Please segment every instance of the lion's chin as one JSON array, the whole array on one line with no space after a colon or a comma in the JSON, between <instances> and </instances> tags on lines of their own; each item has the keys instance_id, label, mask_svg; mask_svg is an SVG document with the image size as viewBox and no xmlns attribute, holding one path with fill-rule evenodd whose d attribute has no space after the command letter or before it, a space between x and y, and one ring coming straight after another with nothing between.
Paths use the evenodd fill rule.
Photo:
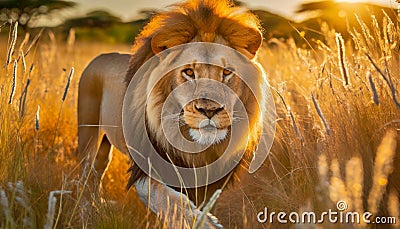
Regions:
<instances>
[{"instance_id":1,"label":"lion's chin","mask_svg":"<svg viewBox=\"0 0 400 229\"><path fill-rule=\"evenodd\" d=\"M189 134L192 139L193 140L199 144L204 145L208 145L217 144L224 140L227 136L228 130L226 129L221 129L205 127L206 128L196 129L190 128L189 130Z\"/></svg>"}]
</instances>

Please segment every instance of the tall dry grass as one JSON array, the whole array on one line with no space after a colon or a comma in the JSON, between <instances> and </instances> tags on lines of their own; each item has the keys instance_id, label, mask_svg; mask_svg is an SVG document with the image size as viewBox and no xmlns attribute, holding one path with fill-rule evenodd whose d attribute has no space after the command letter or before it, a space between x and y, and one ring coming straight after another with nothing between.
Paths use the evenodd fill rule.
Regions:
<instances>
[{"instance_id":1,"label":"tall dry grass","mask_svg":"<svg viewBox=\"0 0 400 229\"><path fill-rule=\"evenodd\" d=\"M335 209L337 201L344 200L349 204L348 210L360 212L368 211L373 212L375 216L399 216L398 194L400 189L400 150L398 146L400 125L399 89L400 61L400 32L399 21L393 22L387 17L378 22L373 15L369 21L359 20L359 24L350 26L349 30L352 40L345 40L325 23L321 23L321 32L326 40L309 41L312 46L306 50L298 48L291 40L284 42L274 39L268 41L270 48L263 51L260 56L274 90L278 116L275 140L270 154L264 166L254 175L246 175L233 191L225 191L217 205L216 214L225 219L225 226L251 228L268 228L272 226L268 223L262 225L258 223L255 216L267 206L270 211L299 212L304 210L319 212ZM323 228L364 227L368 225L353 225L325 224L316 226ZM278 223L271 227L289 227ZM229 201L233 199L242 201Z\"/></svg>"},{"instance_id":2,"label":"tall dry grass","mask_svg":"<svg viewBox=\"0 0 400 229\"><path fill-rule=\"evenodd\" d=\"M0 36L2 46L0 50L0 108L0 192L1 196L0 209L0 228L31 228L80 227L84 225L82 221L78 220L80 212L71 210L76 207L79 194L76 187L80 181L77 170L80 162L76 161L75 153L77 145L77 124L76 115L77 87L80 75L86 64L97 55L103 52L120 51L125 52L129 51L129 46L125 45L110 46L99 43L84 43L74 42L73 34L69 36L67 41L59 39L49 30L43 30L36 34L18 34L18 25L14 24L10 26L10 37ZM133 218L136 224L143 223L145 218L145 207L134 203L138 202L135 195L131 192L125 193L124 188L127 177L126 171L129 165L126 159L117 155L112 166L115 175L107 174L105 185L112 200L120 200L120 205L103 206L99 209L102 213L92 216L90 227L103 226L107 228L112 225L120 229L119 224L129 225ZM137 214L138 209L142 209L143 214ZM137 207L128 208L128 205Z\"/></svg>"},{"instance_id":3,"label":"tall dry grass","mask_svg":"<svg viewBox=\"0 0 400 229\"><path fill-rule=\"evenodd\" d=\"M322 22L321 31L325 37L324 41L315 41L310 49L299 49L291 39L285 42L277 40L268 41L269 48L263 49L259 57L267 72L274 90L278 116L277 123L277 132L272 150L263 167L253 175L244 174L240 183L222 192L214 212L226 228L254 228L284 227L288 225L262 225L256 222L257 213L267 207L272 211L295 211L312 210L319 212L334 209L337 200L346 200L350 210L361 212L369 210L377 215L390 215L399 217L400 168L399 132L400 125L399 88L400 64L400 33L399 22L390 21L388 17L381 22L372 17L370 21L359 21L359 25L350 26L351 40L343 40L341 36ZM0 178L0 228L76 227L103 228L158 228L163 227L135 196L134 190L125 193L127 161L117 154L105 179L105 199L114 200L96 204L96 213L87 218L81 219L82 210L77 204L80 197L78 168L80 162L74 157L77 144L76 132L77 128L76 116L77 84L81 73L87 63L99 53L110 51L129 51L128 46L107 46L76 41L72 30L66 41L50 31L44 30L37 34L23 36L18 34L17 25L10 25L10 37L1 37L0 60ZM363 227L367 225L345 225L351 227ZM364 23L375 25L370 30ZM341 227L327 224L323 227Z\"/></svg>"}]
</instances>

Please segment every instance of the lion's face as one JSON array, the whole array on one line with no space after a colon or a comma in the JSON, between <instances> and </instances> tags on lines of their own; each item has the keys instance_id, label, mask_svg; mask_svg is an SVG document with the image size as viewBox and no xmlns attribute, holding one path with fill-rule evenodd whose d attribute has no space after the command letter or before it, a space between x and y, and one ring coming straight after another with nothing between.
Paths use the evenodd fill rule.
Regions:
<instances>
[{"instance_id":1,"label":"lion's face","mask_svg":"<svg viewBox=\"0 0 400 229\"><path fill-rule=\"evenodd\" d=\"M159 133L160 127L162 120L165 120L163 128L171 130L178 125L181 134L188 140L203 145L213 145L221 143L229 137L232 124L236 121L240 120L240 113L235 110L235 104L240 101L243 92L242 81L235 73L235 67L232 65L228 65L224 58L220 57L217 65L197 63L194 59L191 64L186 64L176 68L161 77L150 97L147 107L147 118L150 129L153 133L158 133L160 137L166 133ZM157 69L169 64L169 59L174 59L174 54L153 71L154 78L158 78L160 73ZM163 114L163 109L173 105L177 107L173 112L168 112ZM168 96L172 101L166 102ZM168 133L175 135L175 132L171 131ZM175 136L169 136L172 140Z\"/></svg>"},{"instance_id":2,"label":"lion's face","mask_svg":"<svg viewBox=\"0 0 400 229\"><path fill-rule=\"evenodd\" d=\"M224 140L227 136L234 117L233 107L236 102L237 98L232 96L223 85L227 86L233 91L237 92L240 79L233 73L234 69L228 68L223 68L218 66L207 64L188 64L176 69L172 73L173 77L173 81L172 85L173 89L185 83L189 84L188 90L182 90L174 95L177 100L183 108L179 118L182 124L182 132L188 134L190 139L200 144L205 145L217 144ZM189 100L191 102L182 102ZM192 100L190 98L197 98Z\"/></svg>"},{"instance_id":3,"label":"lion's face","mask_svg":"<svg viewBox=\"0 0 400 229\"><path fill-rule=\"evenodd\" d=\"M149 96L146 106L146 114L148 132L153 138L158 140L157 145L169 150L173 148L181 152L202 152L206 149L222 151L229 145L233 136L237 148L245 148L247 143L246 139L256 131L252 126L259 122L259 107L255 95L262 99L262 91L260 86L262 81L262 71L249 62L248 66L242 63L242 56L233 50L222 46L217 46L224 49L219 49L215 46L202 43L188 45L183 49L172 49L158 56L159 60L153 69L149 69L150 74L147 78L147 92ZM243 126L248 123L250 129ZM244 78L249 79L246 84ZM249 89L251 84L254 89ZM235 128L241 126L240 130Z\"/></svg>"}]
</instances>

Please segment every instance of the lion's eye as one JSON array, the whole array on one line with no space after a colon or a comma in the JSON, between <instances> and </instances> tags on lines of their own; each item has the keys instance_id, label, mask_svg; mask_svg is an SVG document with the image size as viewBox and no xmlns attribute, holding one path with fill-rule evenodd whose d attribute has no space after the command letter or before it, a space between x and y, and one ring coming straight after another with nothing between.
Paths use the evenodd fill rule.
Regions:
<instances>
[{"instance_id":1,"label":"lion's eye","mask_svg":"<svg viewBox=\"0 0 400 229\"><path fill-rule=\"evenodd\" d=\"M194 79L195 77L194 70L190 68L187 68L182 71L182 72L185 77L190 77L188 78Z\"/></svg>"},{"instance_id":2,"label":"lion's eye","mask_svg":"<svg viewBox=\"0 0 400 229\"><path fill-rule=\"evenodd\" d=\"M229 80L232 76L233 71L229 69L224 69L223 72L223 78L224 82L228 82Z\"/></svg>"},{"instance_id":3,"label":"lion's eye","mask_svg":"<svg viewBox=\"0 0 400 229\"><path fill-rule=\"evenodd\" d=\"M224 69L223 71L223 75L225 76L229 76L228 75L232 74L232 71L228 69Z\"/></svg>"}]
</instances>

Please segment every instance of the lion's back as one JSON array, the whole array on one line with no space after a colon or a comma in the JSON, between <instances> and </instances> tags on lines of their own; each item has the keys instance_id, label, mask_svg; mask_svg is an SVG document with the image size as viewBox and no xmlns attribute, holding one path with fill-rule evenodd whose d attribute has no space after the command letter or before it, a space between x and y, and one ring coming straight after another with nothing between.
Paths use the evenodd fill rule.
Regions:
<instances>
[{"instance_id":1,"label":"lion's back","mask_svg":"<svg viewBox=\"0 0 400 229\"><path fill-rule=\"evenodd\" d=\"M91 61L82 74L79 85L79 105L78 109L85 111L84 107L93 107L93 109L100 109L99 116L91 118L98 120L91 120L94 123L99 123L101 132L105 133L110 143L116 147L121 152L127 153L124 139L122 131L122 110L123 100L126 89L125 77L128 67L130 56L129 54L111 53L106 53L98 56ZM90 120L92 114L89 112L78 112L81 119ZM94 102L96 101L101 101L98 103ZM86 123L80 123L84 125Z\"/></svg>"}]
</instances>

